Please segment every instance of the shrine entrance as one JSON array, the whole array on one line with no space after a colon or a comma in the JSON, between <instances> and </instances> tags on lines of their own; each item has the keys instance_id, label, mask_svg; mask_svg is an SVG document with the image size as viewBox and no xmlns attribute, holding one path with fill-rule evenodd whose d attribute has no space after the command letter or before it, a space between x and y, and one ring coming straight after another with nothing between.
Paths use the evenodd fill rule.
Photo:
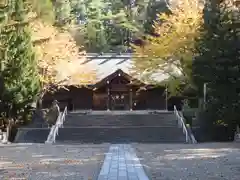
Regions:
<instances>
[{"instance_id":1,"label":"shrine entrance","mask_svg":"<svg viewBox=\"0 0 240 180\"><path fill-rule=\"evenodd\" d=\"M136 90L143 85L141 83L139 80L134 79L130 76L119 69L115 72L102 80L95 84L94 91L94 109L109 110L133 110L133 99L135 98Z\"/></svg>"},{"instance_id":2,"label":"shrine entrance","mask_svg":"<svg viewBox=\"0 0 240 180\"><path fill-rule=\"evenodd\" d=\"M130 102L129 100L129 96L128 92L111 92L110 97L111 110L128 110L130 109L129 102Z\"/></svg>"}]
</instances>

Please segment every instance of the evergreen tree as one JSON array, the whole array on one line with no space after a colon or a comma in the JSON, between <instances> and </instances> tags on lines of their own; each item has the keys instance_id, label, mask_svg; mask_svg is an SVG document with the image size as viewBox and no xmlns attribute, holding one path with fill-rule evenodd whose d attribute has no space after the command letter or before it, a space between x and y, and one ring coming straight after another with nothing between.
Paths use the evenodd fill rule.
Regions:
<instances>
[{"instance_id":1,"label":"evergreen tree","mask_svg":"<svg viewBox=\"0 0 240 180\"><path fill-rule=\"evenodd\" d=\"M79 46L84 46L88 52L105 52L118 51L125 52L131 50L130 44L135 42L142 38L144 32L152 33L152 28L153 22L156 18L156 12L167 10L165 2L161 3L155 0L52 0L55 10L56 24L62 26L73 24L78 27L69 29L73 32L76 41ZM40 0L45 2L50 0Z\"/></svg>"},{"instance_id":2,"label":"evergreen tree","mask_svg":"<svg viewBox=\"0 0 240 180\"><path fill-rule=\"evenodd\" d=\"M153 28L154 21L158 20L157 19L157 15L163 13L170 13L170 11L167 6L165 1L149 0L149 2L147 6L146 19L145 17L144 28L145 33L150 34L154 34L154 26Z\"/></svg>"},{"instance_id":3,"label":"evergreen tree","mask_svg":"<svg viewBox=\"0 0 240 180\"><path fill-rule=\"evenodd\" d=\"M238 113L240 110L240 70L239 72L240 66L239 62L240 58L240 44L239 30L237 22L238 20L236 14L237 12L229 6L227 2L223 1L222 2L216 1L208 1L205 6L204 17L205 22L202 28L202 36L197 40L198 42L196 48L198 52L193 64L193 73L195 82L201 91L204 83L207 83L207 98L206 110L211 118L209 121L210 124L215 124L220 120L226 124L233 125L239 122L240 117Z\"/></svg>"},{"instance_id":4,"label":"evergreen tree","mask_svg":"<svg viewBox=\"0 0 240 180\"><path fill-rule=\"evenodd\" d=\"M37 14L39 18L43 19L45 21L52 23L55 21L55 17L54 10L52 2L52 0L28 0L29 2L29 3L31 10Z\"/></svg>"},{"instance_id":5,"label":"evergreen tree","mask_svg":"<svg viewBox=\"0 0 240 180\"><path fill-rule=\"evenodd\" d=\"M148 1L140 0L134 1L128 0L124 1L120 0L83 0L81 1L71 0L72 8L72 16L75 16L79 25L79 31L75 35L78 43L80 41L79 45L84 45L88 51L93 52L99 52L120 51L124 52L128 50L131 42L135 39L140 37L144 30L144 26L147 10Z\"/></svg>"},{"instance_id":6,"label":"evergreen tree","mask_svg":"<svg viewBox=\"0 0 240 180\"><path fill-rule=\"evenodd\" d=\"M70 23L71 21L71 5L70 0L55 0L53 4L54 4L55 13L55 17L56 25L61 26L63 26Z\"/></svg>"},{"instance_id":7,"label":"evergreen tree","mask_svg":"<svg viewBox=\"0 0 240 180\"><path fill-rule=\"evenodd\" d=\"M30 104L36 100L39 90L39 79L37 66L37 62L32 48L31 37L28 31L26 15L27 11L24 9L25 5L23 0L19 0L10 2L4 13L6 18L4 23L2 23L1 28L0 40L2 49L1 54L2 59L0 75L3 79L4 87L3 93L1 95L1 101L4 108L2 116L7 119L11 119L15 120L23 118L22 116L27 112L25 112Z\"/></svg>"}]
</instances>

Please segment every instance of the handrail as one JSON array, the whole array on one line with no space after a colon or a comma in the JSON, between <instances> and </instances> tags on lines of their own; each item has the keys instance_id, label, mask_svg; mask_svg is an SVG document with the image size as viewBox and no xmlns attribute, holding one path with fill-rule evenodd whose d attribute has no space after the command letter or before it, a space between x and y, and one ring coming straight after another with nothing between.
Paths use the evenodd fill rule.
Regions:
<instances>
[{"instance_id":1,"label":"handrail","mask_svg":"<svg viewBox=\"0 0 240 180\"><path fill-rule=\"evenodd\" d=\"M174 114L175 114L178 121L178 126L183 129L183 132L185 136L185 141L188 143L197 143L197 142L194 136L192 135L194 134L189 134L189 130L188 132L187 127L183 119L184 119L182 115L181 116L177 109L175 105L174 107Z\"/></svg>"},{"instance_id":2,"label":"handrail","mask_svg":"<svg viewBox=\"0 0 240 180\"><path fill-rule=\"evenodd\" d=\"M59 115L55 124L55 125L52 126L46 141L44 142L47 143L55 143L56 139L56 137L58 134L59 127L63 127L63 124L65 120L65 118L67 114L67 107L65 107L63 112L59 114Z\"/></svg>"}]
</instances>

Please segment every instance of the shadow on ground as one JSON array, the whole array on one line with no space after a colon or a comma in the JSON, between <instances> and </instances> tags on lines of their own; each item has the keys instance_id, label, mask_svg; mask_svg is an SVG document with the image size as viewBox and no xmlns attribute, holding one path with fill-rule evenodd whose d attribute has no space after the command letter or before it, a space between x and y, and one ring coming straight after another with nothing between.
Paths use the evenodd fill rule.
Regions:
<instances>
[{"instance_id":1,"label":"shadow on ground","mask_svg":"<svg viewBox=\"0 0 240 180\"><path fill-rule=\"evenodd\" d=\"M104 160L105 152L107 152L109 145L102 144L102 145L59 145L30 144L12 144L4 147L5 148L0 148L1 153L0 164L0 179L20 179L18 178L27 179L39 179L43 180L56 179L60 180L64 179L96 179L100 171L100 169Z\"/></svg>"},{"instance_id":2,"label":"shadow on ground","mask_svg":"<svg viewBox=\"0 0 240 180\"><path fill-rule=\"evenodd\" d=\"M184 179L187 180L197 179L226 180L239 180L240 174L240 146L236 144L232 143L202 143L204 144L189 145L175 144L171 145L167 144L152 145L148 144L138 144L134 145L136 149L139 158L144 167L146 172L152 180L167 180L165 179L174 180Z\"/></svg>"}]
</instances>

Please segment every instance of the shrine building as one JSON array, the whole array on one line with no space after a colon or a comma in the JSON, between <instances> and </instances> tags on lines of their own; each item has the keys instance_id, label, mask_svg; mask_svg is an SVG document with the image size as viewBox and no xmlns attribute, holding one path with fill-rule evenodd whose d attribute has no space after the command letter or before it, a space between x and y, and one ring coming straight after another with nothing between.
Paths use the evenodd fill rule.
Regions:
<instances>
[{"instance_id":1,"label":"shrine building","mask_svg":"<svg viewBox=\"0 0 240 180\"><path fill-rule=\"evenodd\" d=\"M68 106L68 109L73 111L80 110L172 110L175 104L180 110L182 101L182 97L168 97L167 89L164 85L149 83L140 80L140 75L135 76L131 74L132 58L142 58L140 57L134 57L130 54L118 54L114 53L100 54L91 53L87 55L87 59L83 64L93 68L96 73L96 78L95 82L83 85L83 86L68 85L65 89L60 89L53 94L49 93L46 94L43 99L43 108L49 107L54 99L58 100L61 108ZM166 74L162 73L155 74L156 79L160 82L168 78Z\"/></svg>"}]
</instances>

